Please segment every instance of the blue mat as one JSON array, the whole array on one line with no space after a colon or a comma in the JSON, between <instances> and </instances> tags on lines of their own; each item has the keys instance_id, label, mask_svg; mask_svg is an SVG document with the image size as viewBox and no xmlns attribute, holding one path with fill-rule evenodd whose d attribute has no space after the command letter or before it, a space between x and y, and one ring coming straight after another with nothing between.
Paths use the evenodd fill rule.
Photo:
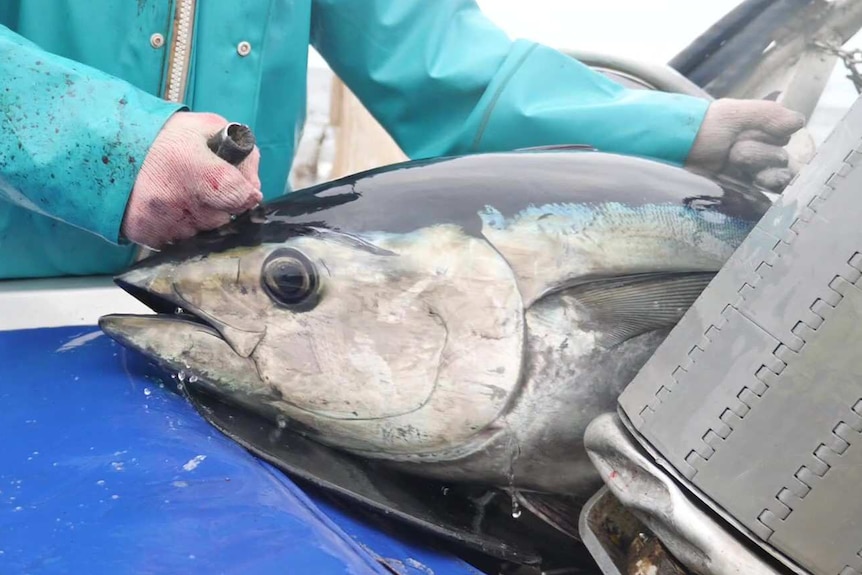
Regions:
<instances>
[{"instance_id":1,"label":"blue mat","mask_svg":"<svg viewBox=\"0 0 862 575\"><path fill-rule=\"evenodd\" d=\"M0 517L0 574L80 573L85 574L209 574L330 573L475 574L480 573L458 559L405 538L363 522L334 505L305 493L280 471L259 460L211 427L184 398L154 376L141 377L141 360L103 335L96 326L0 332Z\"/></svg>"}]
</instances>

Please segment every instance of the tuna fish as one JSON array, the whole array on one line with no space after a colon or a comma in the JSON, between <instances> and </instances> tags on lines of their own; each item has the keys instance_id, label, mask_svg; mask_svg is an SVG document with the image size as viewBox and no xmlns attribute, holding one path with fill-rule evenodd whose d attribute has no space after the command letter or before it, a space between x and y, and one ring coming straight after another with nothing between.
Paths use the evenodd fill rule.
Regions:
<instances>
[{"instance_id":1,"label":"tuna fish","mask_svg":"<svg viewBox=\"0 0 862 575\"><path fill-rule=\"evenodd\" d=\"M769 207L769 198L664 163L594 151L563 148L480 154L410 162L381 168L287 194L221 229L186 241L139 262L115 281L158 313L144 316L110 315L99 322L107 334L175 371L182 370L211 393L325 445L410 473L452 482L499 487L545 503L556 494L583 500L602 485L583 448L584 429L597 415L614 410L618 395Z\"/></svg>"}]
</instances>

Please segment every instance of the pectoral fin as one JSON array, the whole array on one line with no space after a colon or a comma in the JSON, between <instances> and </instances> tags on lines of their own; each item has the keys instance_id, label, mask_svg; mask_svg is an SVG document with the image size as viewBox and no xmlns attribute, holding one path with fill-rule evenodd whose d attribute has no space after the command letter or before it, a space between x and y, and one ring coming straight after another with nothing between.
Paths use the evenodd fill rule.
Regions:
<instances>
[{"instance_id":1,"label":"pectoral fin","mask_svg":"<svg viewBox=\"0 0 862 575\"><path fill-rule=\"evenodd\" d=\"M575 299L583 310L587 319L584 325L605 334L602 344L611 347L638 335L659 329L670 328L677 323L716 274L710 272L673 274L653 274L605 279L567 289L564 297Z\"/></svg>"}]
</instances>

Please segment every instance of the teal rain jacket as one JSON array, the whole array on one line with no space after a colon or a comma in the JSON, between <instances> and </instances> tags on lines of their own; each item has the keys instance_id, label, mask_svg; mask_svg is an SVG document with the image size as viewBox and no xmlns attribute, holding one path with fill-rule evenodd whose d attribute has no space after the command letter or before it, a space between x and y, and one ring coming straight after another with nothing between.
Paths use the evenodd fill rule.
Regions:
<instances>
[{"instance_id":1,"label":"teal rain jacket","mask_svg":"<svg viewBox=\"0 0 862 575\"><path fill-rule=\"evenodd\" d=\"M673 163L684 163L709 102L681 95L626 89L569 57L538 43L511 39L483 15L473 0L246 0L233 2L180 0L2 0L0 12L0 279L114 273L134 260L134 248L120 236L121 220L137 173L151 143L167 118L180 109L214 112L254 128L261 150L261 177L265 199L290 191L286 181L305 119L307 48L312 44L411 158L561 143L588 143L604 150L654 157Z\"/></svg>"}]
</instances>

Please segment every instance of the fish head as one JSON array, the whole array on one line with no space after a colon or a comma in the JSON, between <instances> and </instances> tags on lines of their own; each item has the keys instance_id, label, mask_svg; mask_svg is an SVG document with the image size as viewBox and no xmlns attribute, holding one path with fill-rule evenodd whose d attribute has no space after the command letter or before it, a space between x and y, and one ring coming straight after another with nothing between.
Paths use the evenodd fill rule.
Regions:
<instances>
[{"instance_id":1,"label":"fish head","mask_svg":"<svg viewBox=\"0 0 862 575\"><path fill-rule=\"evenodd\" d=\"M496 399L475 411L482 416L471 432L496 417L516 383L523 335L522 310L510 268L487 243L447 226L405 234L369 234L362 236L308 226L297 226L278 240L195 251L187 246L143 260L115 279L117 284L157 313L143 316L113 315L102 317L99 324L109 336L175 371L183 371L210 391L265 414L277 413L310 427L340 445L374 449L363 438L363 429L375 438L388 435L378 427L392 427L391 436L398 436L398 421L422 409L444 411L458 405L453 396L473 385ZM414 428L429 445L448 445L453 439L442 418L429 414L425 429ZM416 444L405 438L392 440L414 451ZM463 413L465 421L476 417L476 413Z\"/></svg>"}]
</instances>

